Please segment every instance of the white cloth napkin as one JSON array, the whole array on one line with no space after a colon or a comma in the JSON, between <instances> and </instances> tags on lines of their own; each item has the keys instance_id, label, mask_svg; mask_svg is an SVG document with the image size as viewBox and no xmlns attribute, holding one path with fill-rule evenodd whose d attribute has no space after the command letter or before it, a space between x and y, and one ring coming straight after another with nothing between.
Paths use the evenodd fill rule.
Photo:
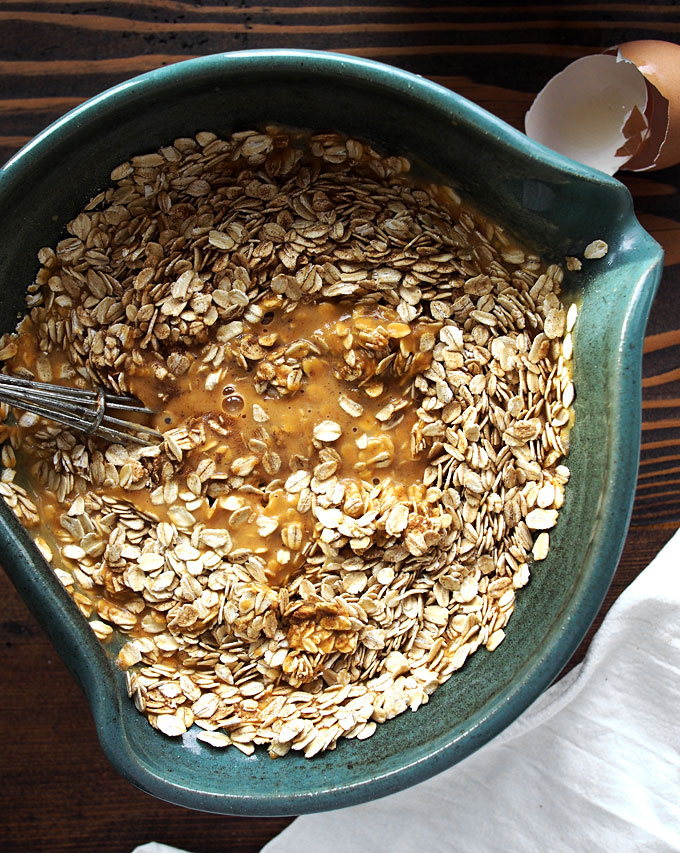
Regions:
<instances>
[{"instance_id":1,"label":"white cloth napkin","mask_svg":"<svg viewBox=\"0 0 680 853\"><path fill-rule=\"evenodd\" d=\"M597 633L583 663L539 698L523 715L494 740L451 769L415 787L379 800L342 810L301 817L264 848L265 853L413 853L517 851L532 853L567 851L680 851L680 531L615 603Z\"/></svg>"}]
</instances>

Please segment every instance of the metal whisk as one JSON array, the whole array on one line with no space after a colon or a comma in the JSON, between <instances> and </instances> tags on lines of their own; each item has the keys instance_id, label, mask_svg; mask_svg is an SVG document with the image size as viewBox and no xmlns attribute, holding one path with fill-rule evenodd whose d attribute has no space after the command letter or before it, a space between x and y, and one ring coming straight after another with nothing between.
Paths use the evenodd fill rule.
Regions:
<instances>
[{"instance_id":1,"label":"metal whisk","mask_svg":"<svg viewBox=\"0 0 680 853\"><path fill-rule=\"evenodd\" d=\"M132 442L143 445L155 443L162 440L163 436L152 428L111 416L108 412L155 414L152 410L145 407L136 399L107 393L102 389L88 391L0 374L0 401L41 416L89 435L95 435L114 443Z\"/></svg>"}]
</instances>

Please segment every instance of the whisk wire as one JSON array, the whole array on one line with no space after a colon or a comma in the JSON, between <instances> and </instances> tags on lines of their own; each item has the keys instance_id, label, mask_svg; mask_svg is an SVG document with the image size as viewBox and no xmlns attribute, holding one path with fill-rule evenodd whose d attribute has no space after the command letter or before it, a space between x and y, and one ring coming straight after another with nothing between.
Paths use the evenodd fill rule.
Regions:
<instances>
[{"instance_id":1,"label":"whisk wire","mask_svg":"<svg viewBox=\"0 0 680 853\"><path fill-rule=\"evenodd\" d=\"M153 428L109 415L109 411L153 415L153 411L147 408L134 398L114 395L101 389L95 391L71 388L8 375L0 374L0 401L40 416L45 417L89 435L96 435L114 443L132 442L144 445L162 440L162 435Z\"/></svg>"}]
</instances>

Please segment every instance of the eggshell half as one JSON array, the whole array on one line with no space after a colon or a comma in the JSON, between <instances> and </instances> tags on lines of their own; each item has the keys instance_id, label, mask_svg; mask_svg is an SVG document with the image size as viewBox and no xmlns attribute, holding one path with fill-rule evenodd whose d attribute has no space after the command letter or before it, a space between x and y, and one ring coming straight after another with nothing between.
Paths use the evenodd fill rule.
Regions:
<instances>
[{"instance_id":1,"label":"eggshell half","mask_svg":"<svg viewBox=\"0 0 680 853\"><path fill-rule=\"evenodd\" d=\"M645 80L633 63L615 55L600 54L584 57L572 63L550 80L537 96L525 118L525 129L528 136L558 152L612 175L630 158L631 154L624 151L629 137L623 132L632 117L644 116L647 100L647 88ZM648 125L643 120L645 139Z\"/></svg>"},{"instance_id":2,"label":"eggshell half","mask_svg":"<svg viewBox=\"0 0 680 853\"><path fill-rule=\"evenodd\" d=\"M548 82L537 96L525 118L526 135L567 156L610 174L622 168L638 171L664 168L680 162L680 44L646 40L626 43L609 49L602 54L584 57L572 63Z\"/></svg>"}]
</instances>

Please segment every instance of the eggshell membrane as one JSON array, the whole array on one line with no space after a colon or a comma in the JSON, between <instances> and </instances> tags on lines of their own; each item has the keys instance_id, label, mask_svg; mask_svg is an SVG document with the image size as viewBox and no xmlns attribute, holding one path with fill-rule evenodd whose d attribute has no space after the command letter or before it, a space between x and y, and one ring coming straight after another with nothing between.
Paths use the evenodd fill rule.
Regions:
<instances>
[{"instance_id":1,"label":"eggshell membrane","mask_svg":"<svg viewBox=\"0 0 680 853\"><path fill-rule=\"evenodd\" d=\"M618 53L635 64L646 79L668 102L668 122L665 138L660 147L659 154L653 165L646 167L654 170L668 167L680 163L680 45L669 42L653 40L639 40L618 45ZM632 160L629 167L636 168Z\"/></svg>"}]
</instances>

